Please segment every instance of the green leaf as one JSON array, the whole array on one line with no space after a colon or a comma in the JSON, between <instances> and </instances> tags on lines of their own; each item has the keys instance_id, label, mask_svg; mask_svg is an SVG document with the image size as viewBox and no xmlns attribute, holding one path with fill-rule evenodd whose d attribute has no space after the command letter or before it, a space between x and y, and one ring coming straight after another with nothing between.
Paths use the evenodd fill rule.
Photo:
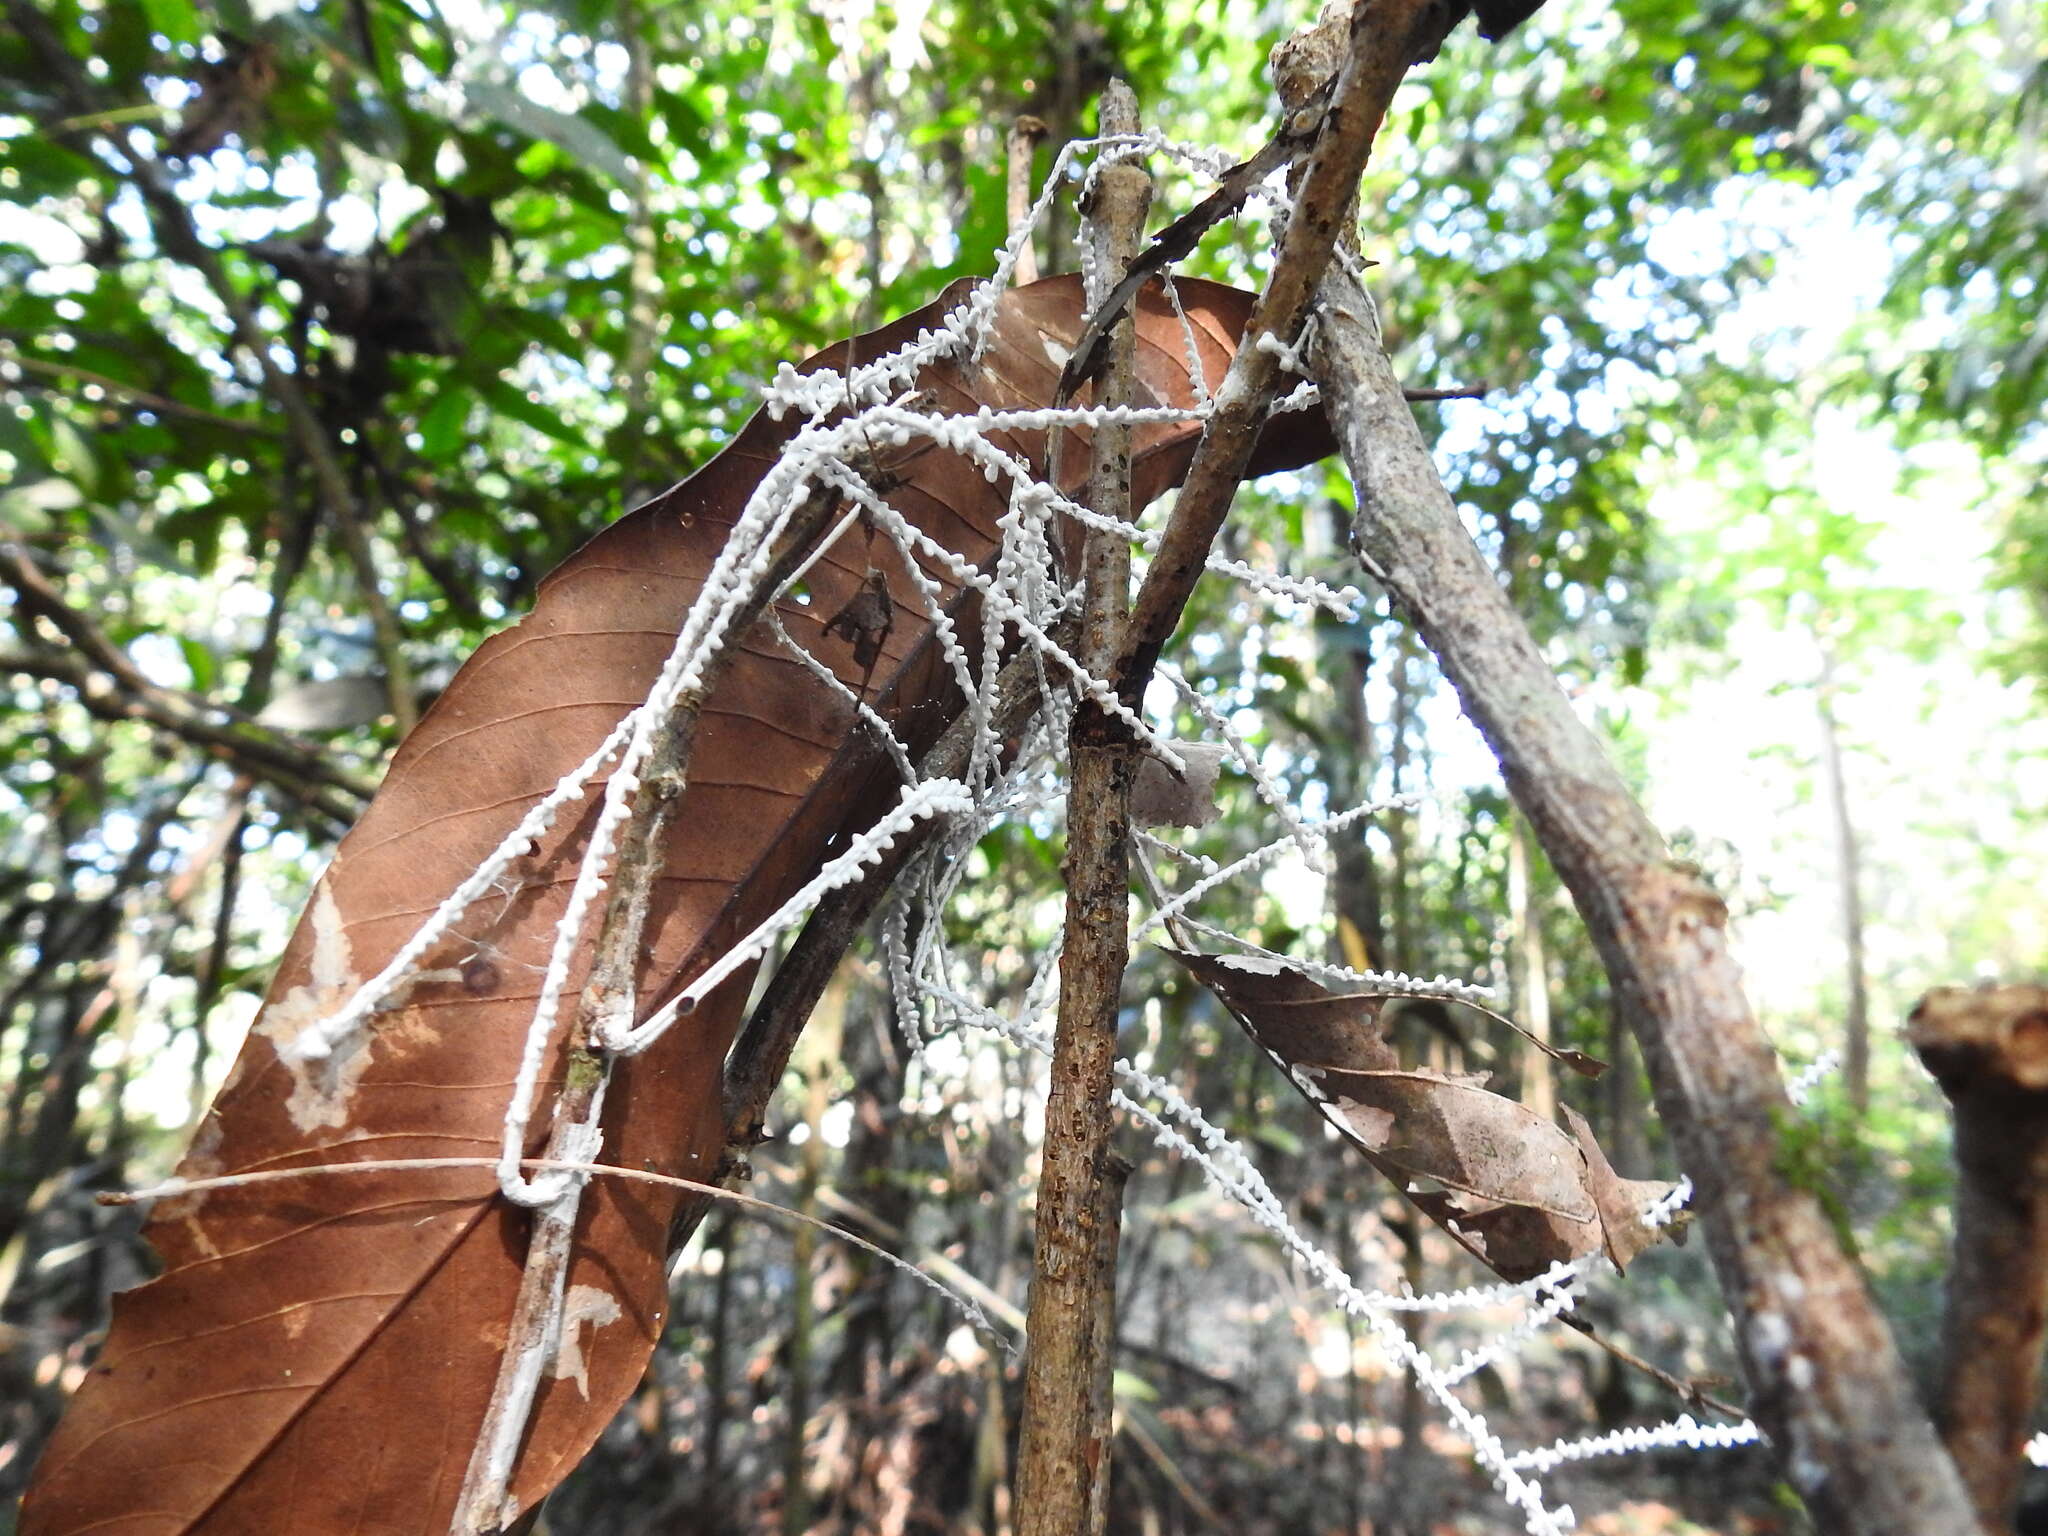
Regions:
<instances>
[{"instance_id":1,"label":"green leaf","mask_svg":"<svg viewBox=\"0 0 2048 1536\"><path fill-rule=\"evenodd\" d=\"M81 506L84 498L78 487L69 480L51 477L0 490L0 523L25 533L44 531L53 526L53 514Z\"/></svg>"},{"instance_id":2,"label":"green leaf","mask_svg":"<svg viewBox=\"0 0 2048 1536\"><path fill-rule=\"evenodd\" d=\"M1159 1392L1153 1385L1142 1377L1120 1368L1114 1368L1112 1374L1112 1388L1114 1397L1120 1401L1150 1403L1158 1400Z\"/></svg>"},{"instance_id":3,"label":"green leaf","mask_svg":"<svg viewBox=\"0 0 2048 1536\"><path fill-rule=\"evenodd\" d=\"M218 670L216 659L211 648L195 636L180 636L178 642L191 679L191 688L201 693L210 693L216 685Z\"/></svg>"},{"instance_id":4,"label":"green leaf","mask_svg":"<svg viewBox=\"0 0 2048 1536\"><path fill-rule=\"evenodd\" d=\"M465 390L458 388L444 388L418 423L417 429L422 437L422 454L431 461L444 462L452 459L464 445L471 398Z\"/></svg>"},{"instance_id":5,"label":"green leaf","mask_svg":"<svg viewBox=\"0 0 2048 1536\"><path fill-rule=\"evenodd\" d=\"M82 493L89 495L96 489L99 480L98 465L91 448L81 433L63 416L54 415L48 420L52 441L52 466L73 481Z\"/></svg>"},{"instance_id":6,"label":"green leaf","mask_svg":"<svg viewBox=\"0 0 2048 1536\"><path fill-rule=\"evenodd\" d=\"M142 8L153 30L176 43L196 43L200 36L200 26L195 10L189 0L141 0Z\"/></svg>"},{"instance_id":7,"label":"green leaf","mask_svg":"<svg viewBox=\"0 0 2048 1536\"><path fill-rule=\"evenodd\" d=\"M571 160L597 169L623 185L632 182L634 173L630 161L608 135L586 119L531 102L510 85L483 79L466 82L463 90L471 106L528 138L545 141L563 151Z\"/></svg>"},{"instance_id":8,"label":"green leaf","mask_svg":"<svg viewBox=\"0 0 2048 1536\"><path fill-rule=\"evenodd\" d=\"M524 393L501 380L492 380L483 387L484 398L492 409L566 445L580 449L589 448L590 442L585 436L564 424L551 410L527 398Z\"/></svg>"}]
</instances>

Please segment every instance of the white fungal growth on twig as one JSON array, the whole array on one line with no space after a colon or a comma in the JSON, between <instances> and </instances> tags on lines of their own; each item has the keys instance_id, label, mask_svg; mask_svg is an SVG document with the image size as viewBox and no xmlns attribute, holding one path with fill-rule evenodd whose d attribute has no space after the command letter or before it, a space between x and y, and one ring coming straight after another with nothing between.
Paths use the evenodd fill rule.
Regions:
<instances>
[{"instance_id":1,"label":"white fungal growth on twig","mask_svg":"<svg viewBox=\"0 0 2048 1536\"><path fill-rule=\"evenodd\" d=\"M909 836L925 836L884 916L884 968L899 1024L913 1048L955 1027L987 1031L1022 1052L1048 1054L1059 976L1058 940L1041 947L1007 1011L981 1000L970 968L948 948L946 910L972 871L976 845L1005 822L1052 828L1065 811L1060 749L1076 699L1091 699L1176 772L1172 710L1132 709L1059 638L1077 595L1058 555L1065 521L1115 533L1148 554L1161 543L1153 527L1095 515L1050 485L1009 442L1074 429L1204 423L1216 409L1195 329L1170 272L1164 284L1193 386L1191 405L937 411L915 393L922 369L950 360L970 368L985 352L1019 253L1082 155L1095 152L1090 175L1112 160L1162 154L1212 179L1231 167L1228 154L1149 133L1071 142L1060 150L1029 217L997 252L994 275L972 287L942 321L885 355L803 375L785 364L762 392L769 414L802 422L738 515L653 685L589 756L508 827L496 846L370 979L322 997L278 1048L295 1064L315 1063L356 1041L417 982L471 907L491 892L518 895L520 855L547 838L562 811L598 799L527 1027L491 1166L504 1197L568 1222L590 1177L644 1177L597 1163L604 1081L582 1123L556 1138L574 1154L541 1162L527 1157L542 1077L562 1037L564 1000L584 960L649 759L677 708L696 702L745 613L756 612L793 519L820 496L838 498L846 513L770 596L783 597L859 526L894 588L914 593L914 608L964 706L971 738L959 776L926 780L873 697L848 685L768 608L765 630L887 753L903 786L896 804L663 1005L648 1010L630 990L589 1041L602 1069L647 1047ZM1673 1423L1511 1453L1460 1388L1553 1327L1578 1304L1597 1254L1531 1279L1421 1296L1365 1284L1296 1227L1249 1153L1170 1083L1125 1060L1116 1066L1115 1104L1162 1147L1187 1158L1422 1387L1532 1533L1569 1531L1571 1510L1547 1506L1538 1477L1568 1462L1656 1447L1752 1445L1755 1426ZM1221 867L1207 853L1141 832L1143 845L1170 854L1185 885L1156 895L1134 932L1190 934L1354 991L1480 1001L1488 990L1462 980L1359 970L1273 953L1203 915L1210 900L1251 882L1290 852L1323 873L1332 842L1412 796L1311 817L1211 697L1171 668L1162 672L1206 734L1225 745L1283 834ZM1006 491L995 553L977 565L930 536L871 478L875 457L916 443L958 456ZM1254 598L1354 617L1358 591L1211 553L1207 566ZM557 1321L556 1373L582 1382L581 1335L616 1318L607 1297L580 1296L575 1317ZM998 680L1019 656L1035 671L1037 715L1020 730L997 733ZM1460 1319L1477 1337L1439 1358L1410 1338L1401 1319L1416 1312ZM1304 343L1262 334L1255 343L1301 374ZM1288 194L1277 177L1252 193L1278 219L1288 212ZM1688 1183L1644 1214L1651 1226L1667 1223L1691 1194ZM1276 410L1314 406L1315 386L1304 382ZM473 1158L351 1167L475 1167ZM1820 1062L1790 1085L1796 1103L1829 1064Z\"/></svg>"}]
</instances>

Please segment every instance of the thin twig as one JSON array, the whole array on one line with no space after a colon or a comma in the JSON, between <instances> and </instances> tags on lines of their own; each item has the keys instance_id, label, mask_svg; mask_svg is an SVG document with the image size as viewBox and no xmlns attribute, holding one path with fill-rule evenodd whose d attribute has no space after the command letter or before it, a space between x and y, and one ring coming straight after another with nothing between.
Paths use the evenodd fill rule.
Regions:
<instances>
[{"instance_id":1,"label":"thin twig","mask_svg":"<svg viewBox=\"0 0 2048 1536\"><path fill-rule=\"evenodd\" d=\"M395 611L382 592L375 554L359 500L352 495L335 496L330 493L324 496L332 527L355 574L358 593L371 623L372 638L383 672L387 702L401 739L417 724L419 715L417 689L412 670L403 650L404 636ZM316 461L316 482L323 477Z\"/></svg>"},{"instance_id":2,"label":"thin twig","mask_svg":"<svg viewBox=\"0 0 2048 1536\"><path fill-rule=\"evenodd\" d=\"M1159 1442L1143 1424L1134 1420L1124 1426L1123 1431L1151 1462L1196 1517L1206 1525L1219 1530L1231 1530L1231 1524L1196 1488Z\"/></svg>"},{"instance_id":3,"label":"thin twig","mask_svg":"<svg viewBox=\"0 0 2048 1536\"><path fill-rule=\"evenodd\" d=\"M1162 650L1180 619L1251 456L1279 377L1278 348L1293 346L1323 274L1330 263L1379 125L1423 36L1444 23L1430 0L1382 0L1361 5L1352 23L1349 50L1331 93L1271 275L1215 398L1214 411L1137 598L1115 676L1118 692L1129 706L1140 700Z\"/></svg>"},{"instance_id":4,"label":"thin twig","mask_svg":"<svg viewBox=\"0 0 2048 1536\"><path fill-rule=\"evenodd\" d=\"M1007 1339L978 1302L984 1299L959 1293L937 1274L848 1229L760 1197L684 1177L593 1161L567 1161L544 1158L523 1159L519 1165L525 1173L562 1172L585 1178L607 1178L685 1192L700 1199L727 1203L813 1228L879 1258L931 1288L953 1304L1000 1349L1008 1350ZM400 1159L373 1159L266 1169L190 1179L174 1177L159 1184L132 1190L101 1190L94 1195L95 1204L114 1207L304 1178L402 1172L442 1172L468 1169L496 1171L498 1158L449 1156ZM930 1264L930 1270L958 1269L947 1261Z\"/></svg>"},{"instance_id":5,"label":"thin twig","mask_svg":"<svg viewBox=\"0 0 2048 1536\"><path fill-rule=\"evenodd\" d=\"M140 694L156 687L122 650L106 637L92 621L65 601L56 584L44 572L27 546L8 540L0 540L0 577L16 588L18 612L45 620L91 664L129 692Z\"/></svg>"},{"instance_id":6,"label":"thin twig","mask_svg":"<svg viewBox=\"0 0 2048 1536\"><path fill-rule=\"evenodd\" d=\"M667 862L667 828L685 789L703 704L727 673L745 637L783 582L840 510L840 496L820 489L792 516L783 552L757 579L733 612L725 644L662 721L640 774L640 783L619 840L603 917L570 1036L564 1082L555 1104L548 1156L562 1161L601 1102L609 1062L596 1043L606 1022L637 1013L642 942L657 878ZM557 1332L583 1182L578 1181L536 1214L496 1382L477 1436L451 1528L457 1533L498 1531L508 1521L507 1492L548 1351Z\"/></svg>"},{"instance_id":7,"label":"thin twig","mask_svg":"<svg viewBox=\"0 0 2048 1536\"><path fill-rule=\"evenodd\" d=\"M1420 403L1468 399L1483 399L1491 392L1491 386L1483 384L1468 386L1440 388L1421 388L1405 387L1403 391L1404 399L1412 403Z\"/></svg>"},{"instance_id":8,"label":"thin twig","mask_svg":"<svg viewBox=\"0 0 2048 1536\"><path fill-rule=\"evenodd\" d=\"M441 590L452 611L471 624L486 622L475 598L476 576L471 572L466 572L431 544L402 478L366 437L359 439L358 448L370 468L380 494L399 524L401 539L407 551Z\"/></svg>"},{"instance_id":9,"label":"thin twig","mask_svg":"<svg viewBox=\"0 0 2048 1536\"><path fill-rule=\"evenodd\" d=\"M929 1249L913 1262L975 1301L992 1318L1006 1326L1020 1339L1024 1336L1027 1321L1025 1313L1000 1292L942 1252ZM909 1241L909 1235L900 1224L890 1221L834 1186L822 1185L813 1192L818 1204L863 1227L876 1241L898 1245L899 1249Z\"/></svg>"},{"instance_id":10,"label":"thin twig","mask_svg":"<svg viewBox=\"0 0 2048 1536\"><path fill-rule=\"evenodd\" d=\"M1129 731L1094 699L1082 697L1071 720L1065 875L1067 898L1059 1002L1045 1114L1016 1484L1019 1536L1090 1536L1103 1503L1113 1436L1104 1372L1115 1333L1114 1237L1120 1216L1122 1184L1111 1143L1114 1121L1111 1105L1119 998L1129 954L1130 791L1137 761ZM1082 541L1083 598L1077 659L1094 676L1106 676L1121 648L1130 589L1131 546L1114 528L1089 527ZM1126 162L1100 168L1084 226L1100 285L1127 268L1135 256L1153 189L1143 166ZM1130 431L1104 423L1093 429L1086 505L1101 517L1129 522L1131 496ZM1113 331L1096 398L1111 407L1128 405L1135 396L1135 329L1127 316ZM1127 85L1112 79L1102 94L1100 128L1105 136L1139 132L1138 106Z\"/></svg>"},{"instance_id":11,"label":"thin twig","mask_svg":"<svg viewBox=\"0 0 2048 1536\"><path fill-rule=\"evenodd\" d=\"M208 945L197 963L192 1014L193 1055L188 1098L187 1128L195 1131L205 1110L211 1055L208 1021L225 979L240 881L244 835L251 821L248 800L249 777L238 779L220 823L227 827L218 849L219 886ZM190 871L195 875L217 862L214 858L192 860Z\"/></svg>"},{"instance_id":12,"label":"thin twig","mask_svg":"<svg viewBox=\"0 0 2048 1536\"><path fill-rule=\"evenodd\" d=\"M281 492L277 499L280 510L289 509L289 523L278 532L268 587L268 603L259 640L247 657L247 672L236 700L245 712L259 712L271 699L289 599L294 586L304 573L317 532L317 509L303 504L289 492L290 464L280 467Z\"/></svg>"},{"instance_id":13,"label":"thin twig","mask_svg":"<svg viewBox=\"0 0 2048 1536\"><path fill-rule=\"evenodd\" d=\"M1617 1361L1650 1377L1690 1407L1710 1409L1737 1421L1748 1417L1746 1411L1707 1392L1700 1383L1675 1376L1603 1335L1591 1324L1582 1318L1566 1313L1558 1319Z\"/></svg>"},{"instance_id":14,"label":"thin twig","mask_svg":"<svg viewBox=\"0 0 2048 1536\"><path fill-rule=\"evenodd\" d=\"M11 347L0 355L0 363L16 367L24 372L55 380L72 380L101 389L141 410L198 421L236 432L273 438L283 436L278 430L260 421L229 417L152 392L135 385L65 362L34 358Z\"/></svg>"},{"instance_id":15,"label":"thin twig","mask_svg":"<svg viewBox=\"0 0 2048 1536\"><path fill-rule=\"evenodd\" d=\"M1288 113L1276 134L1249 159L1224 172L1216 189L1188 212L1158 232L1105 297L1091 300L1092 312L1062 374L1054 403L1062 405L1101 372L1106 362L1109 336L1145 283L1193 252L1210 229L1238 212L1265 180L1313 143L1322 120L1315 105L1305 110Z\"/></svg>"}]
</instances>

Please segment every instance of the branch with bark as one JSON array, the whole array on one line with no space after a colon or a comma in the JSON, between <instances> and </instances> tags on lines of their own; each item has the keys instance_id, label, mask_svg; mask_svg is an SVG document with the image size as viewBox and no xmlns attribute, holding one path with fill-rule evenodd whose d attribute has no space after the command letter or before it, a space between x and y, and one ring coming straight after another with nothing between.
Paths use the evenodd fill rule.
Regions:
<instances>
[{"instance_id":1,"label":"branch with bark","mask_svg":"<svg viewBox=\"0 0 2048 1536\"><path fill-rule=\"evenodd\" d=\"M1410 62L1431 38L1441 39L1442 15L1430 0L1367 0L1349 21L1348 43L1300 183L1297 200L1264 291L1215 399L1213 413L1134 605L1115 676L1120 698L1135 707L1183 612L1248 464L1280 378L1280 351L1293 347L1342 233L1376 133Z\"/></svg>"},{"instance_id":2,"label":"branch with bark","mask_svg":"<svg viewBox=\"0 0 2048 1536\"><path fill-rule=\"evenodd\" d=\"M1129 956L1130 796L1138 760L1128 730L1095 700L1077 702L1069 733L1065 925L1056 1031L1045 1111L1017 1477L1019 1536L1085 1536L1103 1529L1113 1429L1108 1377L1115 1333L1115 1241L1121 1220L1123 1182L1113 1148L1111 1100L1120 991ZM1130 597L1131 548L1117 529L1090 528L1083 533L1079 662L1096 676L1106 675L1120 652ZM1144 168L1125 161L1101 167L1084 218L1098 282L1131 266L1153 190ZM1127 523L1131 512L1131 435L1128 427L1102 423L1093 431L1086 504L1101 517ZM1135 396L1135 330L1127 317L1112 329L1096 399L1106 407L1128 406ZM1130 87L1112 79L1101 97L1100 130L1105 136L1136 134L1141 124Z\"/></svg>"},{"instance_id":3,"label":"branch with bark","mask_svg":"<svg viewBox=\"0 0 2048 1536\"><path fill-rule=\"evenodd\" d=\"M663 720L639 774L640 784L620 834L603 916L570 1034L568 1069L555 1105L546 1158L576 1161L579 1139L601 1103L608 1062L598 1041L607 1020L632 1019L640 1009L639 973L655 884L667 862L670 821L686 790L703 705L728 671L741 642L767 609L774 595L842 509L839 495L820 489L791 518L780 555L756 575L744 599L734 610L726 643ZM524 1268L499 1372L465 1476L455 1528L462 1532L494 1533L508 1527L508 1489L548 1352L557 1336L583 1183L579 1181L535 1214Z\"/></svg>"},{"instance_id":4,"label":"branch with bark","mask_svg":"<svg viewBox=\"0 0 2048 1536\"><path fill-rule=\"evenodd\" d=\"M374 792L374 784L338 766L322 746L268 726L228 706L153 682L83 614L69 605L23 545L0 541L0 579L13 588L20 615L46 622L68 648L30 644L0 648L0 672L41 678L68 687L91 715L107 722L141 721L284 792L342 827L352 823Z\"/></svg>"},{"instance_id":5,"label":"branch with bark","mask_svg":"<svg viewBox=\"0 0 2048 1536\"><path fill-rule=\"evenodd\" d=\"M1353 550L1421 634L1499 759L1510 791L1575 900L1644 1051L1663 1118L1700 1193L1697 1200L1750 1385L1753 1411L1771 1436L1783 1469L1824 1530L1947 1536L1980 1528L1963 1485L1918 1401L1885 1322L1816 1195L1785 1177L1790 1110L1772 1053L1747 1002L1727 934L1727 910L1696 871L1674 859L1590 731L1581 723L1498 581L1463 528L1383 350L1370 298L1347 273L1326 277L1311 360L1358 492Z\"/></svg>"}]
</instances>

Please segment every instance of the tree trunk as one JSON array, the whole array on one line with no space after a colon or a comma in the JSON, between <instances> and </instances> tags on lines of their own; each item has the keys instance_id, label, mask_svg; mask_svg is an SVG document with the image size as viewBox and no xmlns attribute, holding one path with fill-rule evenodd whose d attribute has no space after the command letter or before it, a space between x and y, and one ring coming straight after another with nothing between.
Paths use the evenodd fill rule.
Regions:
<instances>
[{"instance_id":1,"label":"tree trunk","mask_svg":"<svg viewBox=\"0 0 2048 1536\"><path fill-rule=\"evenodd\" d=\"M1822 761L1836 853L1836 870L1844 948L1843 958L1846 999L1844 1017L1844 1070L1850 1102L1859 1114L1868 1111L1870 1044L1859 843L1850 810L1840 731L1834 708L1836 689L1836 657L1832 646L1822 642L1822 672L1815 696L1821 732Z\"/></svg>"},{"instance_id":2,"label":"tree trunk","mask_svg":"<svg viewBox=\"0 0 2048 1536\"><path fill-rule=\"evenodd\" d=\"M2037 1409L2044 1334L2048 1334L2048 987L1941 988L1922 999L1911 1017L1910 1041L1952 1102L1958 1175L1954 1249L1944 1321L1943 1375L1936 1409L1942 1433L1988 1531L2007 1532L2023 1476L2023 1449Z\"/></svg>"}]
</instances>

